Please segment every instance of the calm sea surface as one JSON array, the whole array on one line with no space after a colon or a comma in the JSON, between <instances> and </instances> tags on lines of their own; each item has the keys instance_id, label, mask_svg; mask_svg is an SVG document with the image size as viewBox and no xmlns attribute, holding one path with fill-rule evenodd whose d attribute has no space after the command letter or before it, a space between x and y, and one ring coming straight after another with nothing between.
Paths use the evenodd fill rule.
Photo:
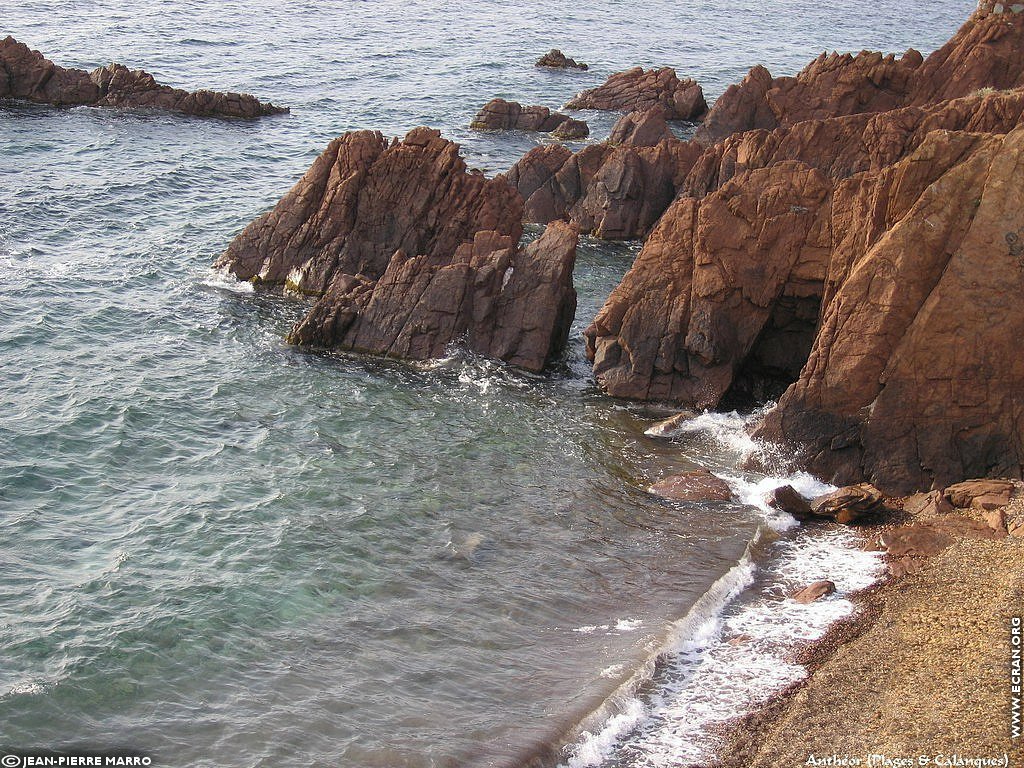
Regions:
<instances>
[{"instance_id":1,"label":"calm sea surface","mask_svg":"<svg viewBox=\"0 0 1024 768\"><path fill-rule=\"evenodd\" d=\"M532 378L459 354L431 366L305 354L288 347L282 337L306 306L299 300L243 291L213 279L207 267L247 221L274 204L334 136L351 129L374 128L394 136L425 123L461 142L470 164L496 174L542 137L472 133L466 127L476 110L495 95L554 107L628 65L671 65L702 82L711 99L756 62L790 75L824 49L932 50L952 33L974 5L968 0L846 2L473 2L27 2L6 3L1 28L63 65L92 68L114 60L143 68L176 87L248 91L292 108L292 115L243 123L83 108L0 104L0 746L138 748L166 766L493 766L554 735L603 697L717 578L734 566L764 515L753 507L682 508L658 503L641 490L664 473L697 464L732 473L738 455L728 442L700 430L669 446L642 436L649 412L604 398L591 384L579 335L637 252L638 244L582 243L575 278L582 299L570 349L552 374ZM554 45L592 65L588 74L538 71L531 62ZM596 140L605 137L615 116L587 113Z\"/></svg>"}]
</instances>

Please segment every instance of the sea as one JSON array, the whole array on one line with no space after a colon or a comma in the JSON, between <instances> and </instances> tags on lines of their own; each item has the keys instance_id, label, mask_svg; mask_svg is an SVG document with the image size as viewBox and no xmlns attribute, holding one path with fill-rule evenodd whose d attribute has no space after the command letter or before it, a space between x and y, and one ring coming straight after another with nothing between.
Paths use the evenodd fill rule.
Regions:
<instances>
[{"instance_id":1,"label":"sea","mask_svg":"<svg viewBox=\"0 0 1024 768\"><path fill-rule=\"evenodd\" d=\"M283 340L309 301L232 282L210 266L247 222L274 205L334 137L356 128L396 136L426 124L459 142L469 167L500 174L546 135L469 131L475 111L494 96L555 108L624 67L669 65L701 82L710 101L759 62L777 75L794 74L824 50L934 51L966 20L973 2L756 0L442 2L414 0L7 1L0 28L61 64L91 69L118 60L179 88L246 91L292 109L290 114L251 121L191 118L155 112L0 103L0 749L130 750L161 766L389 766L680 766L714 760L718 727L804 675L791 650L855 608L848 596L878 579L880 563L843 530L804 531L763 502L771 488L790 482L809 496L830 489L812 477L760 474L742 468L756 446L746 432L759 413L703 413L669 441L644 434L666 408L610 399L594 385L580 336L641 245L582 238L574 277L581 300L568 349L550 372L533 377L459 350L426 364L298 351ZM668 473L705 466L733 485L736 503L682 504L658 500L644 489ZM836 581L838 593L809 607L785 599L790 590L819 577ZM539 70L532 62L553 46L591 65L587 72ZM607 137L616 114L585 112L595 142Z\"/></svg>"}]
</instances>

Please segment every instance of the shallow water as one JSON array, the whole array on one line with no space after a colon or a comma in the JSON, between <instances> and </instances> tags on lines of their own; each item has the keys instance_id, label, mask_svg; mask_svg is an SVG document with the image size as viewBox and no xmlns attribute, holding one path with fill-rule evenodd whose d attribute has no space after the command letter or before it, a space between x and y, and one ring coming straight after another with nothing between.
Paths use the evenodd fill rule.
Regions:
<instances>
[{"instance_id":1,"label":"shallow water","mask_svg":"<svg viewBox=\"0 0 1024 768\"><path fill-rule=\"evenodd\" d=\"M973 4L948 0L931 4L929 16L906 3L716 2L693 3L497 4L395 3L8 3L4 30L64 65L90 68L115 60L145 68L172 86L246 90L293 109L292 114L249 123L100 110L0 104L0 692L0 745L131 747L154 754L162 765L495 765L564 730L664 640L668 626L738 562L765 513L753 506L685 507L657 503L641 489L665 472L699 463L733 475L738 449L711 429L669 446L642 436L647 411L607 399L592 386L578 336L635 255L637 245L583 241L575 276L581 299L572 345L553 374L531 378L460 354L426 367L350 356L313 356L290 349L282 338L305 304L217 281L207 267L241 227L280 197L332 137L351 128L376 128L391 136L428 123L461 142L471 165L498 173L542 137L472 133L465 127L479 106L496 95L554 107L626 65L669 64L701 81L711 98L760 61L777 74L793 73L822 49L933 49L953 32ZM531 61L553 45L592 65L588 74L537 71ZM595 140L606 135L615 116L586 112ZM626 749L615 764L644 763Z\"/></svg>"}]
</instances>

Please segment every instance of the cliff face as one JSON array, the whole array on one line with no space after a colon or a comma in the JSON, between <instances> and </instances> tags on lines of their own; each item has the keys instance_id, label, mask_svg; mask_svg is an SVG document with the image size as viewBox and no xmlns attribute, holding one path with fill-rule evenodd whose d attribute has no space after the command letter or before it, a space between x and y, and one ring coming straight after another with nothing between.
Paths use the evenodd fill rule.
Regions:
<instances>
[{"instance_id":1,"label":"cliff face","mask_svg":"<svg viewBox=\"0 0 1024 768\"><path fill-rule=\"evenodd\" d=\"M319 348L352 350L419 360L443 356L449 344L462 340L470 350L539 372L564 346L575 309L576 296L572 284L577 232L567 224L554 224L533 244L519 249L523 204L518 193L501 180L489 180L477 172L468 172L456 145L428 128L417 128L400 141L387 142L378 132L352 132L333 141L277 206L250 224L231 244L216 264L242 280L282 285L321 297L290 334L291 343Z\"/></svg>"},{"instance_id":2,"label":"cliff face","mask_svg":"<svg viewBox=\"0 0 1024 768\"><path fill-rule=\"evenodd\" d=\"M189 92L158 84L150 74L141 70L131 70L120 64L112 64L89 73L84 70L61 67L48 60L40 53L9 36L0 42L0 97L63 106L91 105L109 107L162 109L191 115L251 118L288 112L288 109L261 102L251 95L205 91Z\"/></svg>"},{"instance_id":3,"label":"cliff face","mask_svg":"<svg viewBox=\"0 0 1024 768\"><path fill-rule=\"evenodd\" d=\"M677 184L677 196L653 229L639 257L585 334L596 377L609 394L711 408L780 398L757 433L824 478L841 484L867 480L894 494L986 475L1021 476L1024 465L1024 368L1011 350L1024 327L1013 305L1024 273L1021 155L1024 63L1024 14L1014 6L987 4L942 48L923 62L912 52L899 59L871 54L821 57L794 79L774 79L759 67L714 106L702 137L708 145Z\"/></svg>"}]
</instances>

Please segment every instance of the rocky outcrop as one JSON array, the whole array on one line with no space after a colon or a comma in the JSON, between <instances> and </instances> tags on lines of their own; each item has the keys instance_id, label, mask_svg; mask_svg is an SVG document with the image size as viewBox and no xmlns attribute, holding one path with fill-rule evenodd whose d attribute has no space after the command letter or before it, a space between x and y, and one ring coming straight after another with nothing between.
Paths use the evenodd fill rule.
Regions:
<instances>
[{"instance_id":1,"label":"rocky outcrop","mask_svg":"<svg viewBox=\"0 0 1024 768\"><path fill-rule=\"evenodd\" d=\"M647 110L660 105L669 120L698 120L706 113L707 107L700 85L691 79L679 80L674 69L666 67L660 69L644 70L640 67L612 74L603 85L580 93L565 105L570 109L589 109L630 112Z\"/></svg>"},{"instance_id":2,"label":"rocky outcrop","mask_svg":"<svg viewBox=\"0 0 1024 768\"><path fill-rule=\"evenodd\" d=\"M131 70L120 64L113 64L88 72L78 69L63 68L46 59L42 54L9 36L0 42L0 97L61 106L90 106L158 109L191 115L248 118L289 112L285 108L262 102L247 94L213 92L204 90L190 92L158 84L150 74L140 70Z\"/></svg>"},{"instance_id":3,"label":"rocky outcrop","mask_svg":"<svg viewBox=\"0 0 1024 768\"><path fill-rule=\"evenodd\" d=\"M661 497L675 501L697 502L728 501L733 498L733 493L727 482L704 469L696 469L669 476L655 483L648 487L648 492Z\"/></svg>"},{"instance_id":4,"label":"rocky outcrop","mask_svg":"<svg viewBox=\"0 0 1024 768\"><path fill-rule=\"evenodd\" d=\"M595 376L606 391L617 397L681 402L698 409L715 408L732 389L747 389L757 399L779 393L798 375L815 336L818 302L828 267L830 236L827 214L832 187L817 170L792 161L742 174L703 199L679 197L656 225L633 265L585 333L588 355L593 359Z\"/></svg>"},{"instance_id":5,"label":"rocky outcrop","mask_svg":"<svg viewBox=\"0 0 1024 768\"><path fill-rule=\"evenodd\" d=\"M471 128L479 130L512 130L552 132L559 138L583 138L589 135L589 128L585 122L571 117L562 113L554 112L543 106L524 106L516 102L511 102L496 97L485 105L470 124Z\"/></svg>"},{"instance_id":6,"label":"rocky outcrop","mask_svg":"<svg viewBox=\"0 0 1024 768\"><path fill-rule=\"evenodd\" d=\"M666 209L702 151L696 144L675 139L669 130L662 109L656 108L645 114L630 114L621 119L613 130L613 139L601 144L591 145L574 154L561 147L538 146L521 158L504 177L525 198L525 221L541 223L562 219L570 221L580 230L607 239L629 239L644 236Z\"/></svg>"},{"instance_id":7,"label":"rocky outcrop","mask_svg":"<svg viewBox=\"0 0 1024 768\"><path fill-rule=\"evenodd\" d=\"M885 501L880 491L869 483L861 483L838 489L815 499L810 503L811 513L816 516L830 518L841 524L859 523L879 518L886 512Z\"/></svg>"},{"instance_id":8,"label":"rocky outcrop","mask_svg":"<svg viewBox=\"0 0 1024 768\"><path fill-rule=\"evenodd\" d=\"M553 49L542 56L535 64L536 67L563 69L575 69L583 71L588 70L588 65L567 57L558 49Z\"/></svg>"},{"instance_id":9,"label":"rocky outcrop","mask_svg":"<svg viewBox=\"0 0 1024 768\"><path fill-rule=\"evenodd\" d=\"M1020 477L1024 459L1024 360L1013 351L1024 329L1024 318L1016 307L1016 298L1024 287L1024 216L1018 203L1024 193L1024 128L1003 136L936 132L911 157L879 172L857 175L838 186L833 202L832 228L836 235L821 312L820 328L804 369L757 431L759 437L795 448L798 462L835 483L867 478L889 492L904 492L981 476Z\"/></svg>"},{"instance_id":10,"label":"rocky outcrop","mask_svg":"<svg viewBox=\"0 0 1024 768\"><path fill-rule=\"evenodd\" d=\"M891 55L865 51L858 54L823 54L796 76L775 78L762 66L755 66L740 84L731 86L715 103L695 135L696 140L705 145L710 145L735 133L756 129L772 129L805 121L856 114L886 111L902 106L906 102L913 75L922 62L921 54L911 49L899 59Z\"/></svg>"},{"instance_id":11,"label":"rocky outcrop","mask_svg":"<svg viewBox=\"0 0 1024 768\"><path fill-rule=\"evenodd\" d=\"M467 348L532 371L539 371L564 345L576 304L571 280L577 235L569 225L556 224L532 245L520 249L522 200L504 181L487 179L478 172L468 172L456 145L428 128L417 128L400 141L387 142L378 132L353 132L334 140L278 205L246 227L216 263L240 279L267 284L285 284L292 289L321 296L289 336L293 343L321 348L349 349L414 359L442 356L450 343L464 339Z\"/></svg>"},{"instance_id":12,"label":"rocky outcrop","mask_svg":"<svg viewBox=\"0 0 1024 768\"><path fill-rule=\"evenodd\" d=\"M576 249L576 232L567 224L559 222L550 225L541 237L521 250L509 237L492 232L478 232L473 242L461 245L449 260L440 261L429 255L410 257L398 250L379 280L371 281L345 276L336 281L288 337L296 345L381 354L420 361L444 356L450 344L460 339L468 350L538 373L564 347L576 309L576 295L571 282Z\"/></svg>"}]
</instances>

